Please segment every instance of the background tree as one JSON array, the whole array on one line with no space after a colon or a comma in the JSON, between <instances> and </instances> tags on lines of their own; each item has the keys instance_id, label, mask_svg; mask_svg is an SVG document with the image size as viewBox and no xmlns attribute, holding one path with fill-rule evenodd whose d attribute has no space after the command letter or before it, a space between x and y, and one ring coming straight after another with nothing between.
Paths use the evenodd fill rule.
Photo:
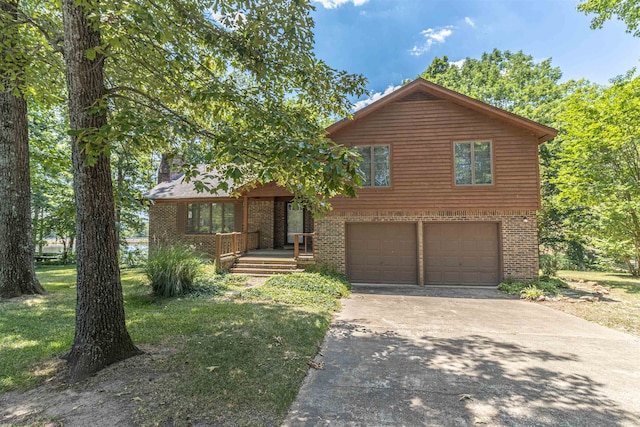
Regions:
<instances>
[{"instance_id":1,"label":"background tree","mask_svg":"<svg viewBox=\"0 0 640 427\"><path fill-rule=\"evenodd\" d=\"M604 88L594 85L585 85L569 96L559 117L565 130L559 163L560 167L555 183L560 191L558 197L559 203L582 210L582 214L571 221L572 228L584 236L592 247L605 256L625 264L632 275L639 276L640 250L640 136L640 79L633 70L625 76L613 80L611 86Z\"/></svg>"},{"instance_id":2,"label":"background tree","mask_svg":"<svg viewBox=\"0 0 640 427\"><path fill-rule=\"evenodd\" d=\"M615 17L624 22L627 27L627 32L632 34L636 37L640 37L640 2L637 0L583 0L576 8L586 14L595 14L591 22L591 29L602 28L604 22Z\"/></svg>"},{"instance_id":3,"label":"background tree","mask_svg":"<svg viewBox=\"0 0 640 427\"><path fill-rule=\"evenodd\" d=\"M0 5L0 91L0 168L0 247L0 297L14 297L24 294L45 293L35 275L34 266L34 247L31 233L29 155L27 104L25 97L27 70L30 60L29 46L34 46L32 35L20 15L17 1L9 1L1 0Z\"/></svg>"},{"instance_id":4,"label":"background tree","mask_svg":"<svg viewBox=\"0 0 640 427\"><path fill-rule=\"evenodd\" d=\"M70 147L67 131L67 117L59 107L45 107L41 109L35 104L30 112L29 125L30 130L31 154L30 171L32 187L32 211L34 239L38 253L42 253L46 237L53 236L63 243L63 258L71 254L75 237L75 205L72 184L72 172L70 154Z\"/></svg>"},{"instance_id":5,"label":"background tree","mask_svg":"<svg viewBox=\"0 0 640 427\"><path fill-rule=\"evenodd\" d=\"M548 125L553 125L553 112L564 95L566 89L560 82L562 75L561 69L552 66L550 58L536 63L532 56L519 52L502 51L495 49L489 53L483 53L480 59L466 58L460 67L449 62L447 57L435 58L425 72L419 75L423 78L497 107Z\"/></svg>"}]
</instances>

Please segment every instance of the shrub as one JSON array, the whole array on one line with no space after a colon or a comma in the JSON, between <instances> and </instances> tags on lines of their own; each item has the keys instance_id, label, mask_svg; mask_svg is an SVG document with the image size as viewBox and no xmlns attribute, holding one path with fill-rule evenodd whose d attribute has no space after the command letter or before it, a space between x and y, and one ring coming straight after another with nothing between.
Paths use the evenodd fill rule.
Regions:
<instances>
[{"instance_id":1,"label":"shrub","mask_svg":"<svg viewBox=\"0 0 640 427\"><path fill-rule=\"evenodd\" d=\"M541 296L545 295L545 291L539 288L534 285L530 285L523 289L520 293L520 298L524 299L535 300L536 300Z\"/></svg>"},{"instance_id":2,"label":"shrub","mask_svg":"<svg viewBox=\"0 0 640 427\"><path fill-rule=\"evenodd\" d=\"M194 288L194 281L202 275L205 262L200 255L185 245L175 245L173 246L161 247L150 253L149 258L145 267L145 272L150 281L151 286L155 295L162 297L170 297L182 295L191 292Z\"/></svg>"},{"instance_id":3,"label":"shrub","mask_svg":"<svg viewBox=\"0 0 640 427\"><path fill-rule=\"evenodd\" d=\"M561 267L561 263L562 261L559 255L555 254L541 254L539 258L540 268L543 274L548 276L556 274Z\"/></svg>"},{"instance_id":4,"label":"shrub","mask_svg":"<svg viewBox=\"0 0 640 427\"><path fill-rule=\"evenodd\" d=\"M518 294L519 294L522 289L526 286L524 283L511 280L505 280L498 285L498 289L511 295Z\"/></svg>"},{"instance_id":5,"label":"shrub","mask_svg":"<svg viewBox=\"0 0 640 427\"><path fill-rule=\"evenodd\" d=\"M560 293L560 289L569 287L566 282L560 279L547 276L542 276L534 280L521 282L509 280L504 281L498 285L498 289L511 295L519 294L523 299L536 299L542 295L556 295Z\"/></svg>"}]
</instances>

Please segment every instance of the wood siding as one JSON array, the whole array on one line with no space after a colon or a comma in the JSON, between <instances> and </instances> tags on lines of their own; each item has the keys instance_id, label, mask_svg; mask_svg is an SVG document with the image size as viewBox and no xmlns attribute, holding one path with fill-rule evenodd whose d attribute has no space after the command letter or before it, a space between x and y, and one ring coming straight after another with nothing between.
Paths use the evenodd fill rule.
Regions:
<instances>
[{"instance_id":1,"label":"wood siding","mask_svg":"<svg viewBox=\"0 0 640 427\"><path fill-rule=\"evenodd\" d=\"M414 210L437 209L539 209L538 140L532 133L445 100L407 100L395 102L329 135L336 143L348 146L376 144L391 144L391 186L387 188L367 188L358 190L358 199L339 197L332 199L334 210ZM477 141L491 141L493 146L493 186L455 186L453 178L453 141Z\"/></svg>"}]
</instances>

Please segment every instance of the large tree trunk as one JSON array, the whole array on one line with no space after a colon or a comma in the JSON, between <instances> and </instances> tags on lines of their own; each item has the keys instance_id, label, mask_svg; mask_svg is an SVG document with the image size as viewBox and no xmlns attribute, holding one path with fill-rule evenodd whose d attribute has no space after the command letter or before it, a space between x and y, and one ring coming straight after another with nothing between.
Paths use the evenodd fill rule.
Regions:
<instances>
[{"instance_id":1,"label":"large tree trunk","mask_svg":"<svg viewBox=\"0 0 640 427\"><path fill-rule=\"evenodd\" d=\"M114 214L114 198L111 179L109 157L104 153L100 154L92 166L86 164L86 155L81 146L87 141L75 139L72 145L72 156L76 210L77 287L76 326L73 346L66 356L69 366L69 382L76 382L112 363L140 353L133 343L126 329L122 290L118 262ZM100 32L93 28L87 17L87 11L74 0L63 0L64 44L71 130L96 131L107 123L106 111L90 111L105 94L103 70L104 56L98 55L92 60L87 59L86 50L100 46Z\"/></svg>"},{"instance_id":2,"label":"large tree trunk","mask_svg":"<svg viewBox=\"0 0 640 427\"><path fill-rule=\"evenodd\" d=\"M30 178L27 109L26 100L21 96L17 96L12 90L23 82L19 79L0 81L0 146L0 297L9 298L25 294L46 293L35 276L34 265L34 246L32 240L30 197ZM5 46L0 52L0 58L10 55L21 55L18 37L18 25L4 25L3 31L10 31L14 27L16 38L9 32L0 36L0 46ZM18 7L17 2L0 1L0 6L8 20L17 17ZM14 70L20 75L22 70ZM16 64L21 62L18 58Z\"/></svg>"}]
</instances>

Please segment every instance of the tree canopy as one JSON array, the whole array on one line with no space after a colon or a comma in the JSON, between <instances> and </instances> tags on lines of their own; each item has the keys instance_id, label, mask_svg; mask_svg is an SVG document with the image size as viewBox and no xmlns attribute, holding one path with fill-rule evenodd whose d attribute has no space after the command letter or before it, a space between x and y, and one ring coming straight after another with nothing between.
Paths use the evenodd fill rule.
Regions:
<instances>
[{"instance_id":1,"label":"tree canopy","mask_svg":"<svg viewBox=\"0 0 640 427\"><path fill-rule=\"evenodd\" d=\"M313 54L313 24L310 1L300 0L259 1L249 0L222 1L170 0L133 2L63 0L62 5L26 1L19 14L54 51L63 53L67 86L77 238L78 298L74 344L67 354L70 381L76 381L110 363L138 353L126 331L118 266L116 222L126 218L126 209L135 180L148 180L149 175L135 173L140 159L150 159L152 151L175 152L195 151L215 172L242 184L276 182L293 192L298 200L318 211L328 209L327 199L337 194L353 194L360 180L350 151L326 139L323 123L328 117L347 116L352 108L349 97L364 94L364 78L331 68ZM38 57L32 62L15 59L15 71L25 75L41 73L46 60ZM194 179L198 188L213 191L195 175L195 163L185 165L187 179ZM119 205L115 204L112 173L115 178ZM50 74L61 77L59 61Z\"/></svg>"},{"instance_id":2,"label":"tree canopy","mask_svg":"<svg viewBox=\"0 0 640 427\"><path fill-rule=\"evenodd\" d=\"M627 32L632 34L636 37L640 37L640 2L637 0L583 0L576 8L586 14L592 14L596 15L592 18L591 25L592 29L602 28L605 22L615 17L625 23L627 27Z\"/></svg>"},{"instance_id":3,"label":"tree canopy","mask_svg":"<svg viewBox=\"0 0 640 427\"><path fill-rule=\"evenodd\" d=\"M559 190L558 199L560 203L573 209L580 208L580 215L572 217L571 226L573 230L583 236L591 247L607 257L624 263L633 275L639 275L640 251L640 136L640 77L633 71L624 76L613 80L611 86L585 85L567 97L559 117L564 132L557 176L554 181Z\"/></svg>"},{"instance_id":4,"label":"tree canopy","mask_svg":"<svg viewBox=\"0 0 640 427\"><path fill-rule=\"evenodd\" d=\"M565 87L560 81L562 74L560 68L552 66L551 58L538 62L534 61L533 57L520 51L515 53L495 49L489 53L483 53L480 59L466 58L460 66L449 62L446 56L434 59L427 69L420 76L435 83L511 112L548 125L553 125L553 110L564 95Z\"/></svg>"}]
</instances>

